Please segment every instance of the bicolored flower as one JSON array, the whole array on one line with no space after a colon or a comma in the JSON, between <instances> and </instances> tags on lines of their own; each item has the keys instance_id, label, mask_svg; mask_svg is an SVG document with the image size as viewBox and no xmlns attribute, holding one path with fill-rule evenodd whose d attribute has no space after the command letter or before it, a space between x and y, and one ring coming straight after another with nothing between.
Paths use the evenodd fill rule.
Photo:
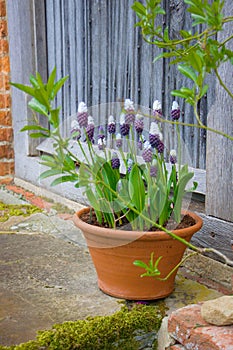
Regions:
<instances>
[{"instance_id":1,"label":"bicolored flower","mask_svg":"<svg viewBox=\"0 0 233 350\"><path fill-rule=\"evenodd\" d=\"M161 139L159 143L156 147L156 148L158 152L159 153L163 153L164 149L164 144L162 140Z\"/></svg>"},{"instance_id":2,"label":"bicolored flower","mask_svg":"<svg viewBox=\"0 0 233 350\"><path fill-rule=\"evenodd\" d=\"M122 113L120 116L120 132L122 136L126 136L129 135L130 127L130 125L126 123L125 116L126 115Z\"/></svg>"},{"instance_id":3,"label":"bicolored flower","mask_svg":"<svg viewBox=\"0 0 233 350\"><path fill-rule=\"evenodd\" d=\"M120 165L120 160L116 152L115 151L112 155L111 164L112 168L115 169L119 169Z\"/></svg>"},{"instance_id":4,"label":"bicolored flower","mask_svg":"<svg viewBox=\"0 0 233 350\"><path fill-rule=\"evenodd\" d=\"M135 129L138 135L141 135L144 127L143 116L141 114L137 114L135 120L135 125L134 123Z\"/></svg>"},{"instance_id":5,"label":"bicolored flower","mask_svg":"<svg viewBox=\"0 0 233 350\"><path fill-rule=\"evenodd\" d=\"M179 120L180 116L180 108L177 102L175 101L173 101L171 113L171 117L173 121L178 120Z\"/></svg>"},{"instance_id":6,"label":"bicolored flower","mask_svg":"<svg viewBox=\"0 0 233 350\"><path fill-rule=\"evenodd\" d=\"M156 122L152 122L150 126L149 136L149 140L150 144L153 148L155 148L159 145L160 141L161 134L157 123Z\"/></svg>"},{"instance_id":7,"label":"bicolored flower","mask_svg":"<svg viewBox=\"0 0 233 350\"><path fill-rule=\"evenodd\" d=\"M77 140L81 138L81 132L79 124L76 120L73 120L71 123L71 135L73 138L73 139Z\"/></svg>"},{"instance_id":8,"label":"bicolored flower","mask_svg":"<svg viewBox=\"0 0 233 350\"><path fill-rule=\"evenodd\" d=\"M116 124L113 116L111 114L108 119L108 125L107 129L110 134L114 134L116 131Z\"/></svg>"},{"instance_id":9,"label":"bicolored flower","mask_svg":"<svg viewBox=\"0 0 233 350\"><path fill-rule=\"evenodd\" d=\"M155 100L153 104L153 109L152 113L154 117L155 116L162 117L162 109L160 101L156 100Z\"/></svg>"},{"instance_id":10,"label":"bicolored flower","mask_svg":"<svg viewBox=\"0 0 233 350\"><path fill-rule=\"evenodd\" d=\"M89 116L88 119L88 124L86 128L87 138L88 136L89 140L93 140L94 136L94 130L95 128L94 121L93 117Z\"/></svg>"},{"instance_id":11,"label":"bicolored flower","mask_svg":"<svg viewBox=\"0 0 233 350\"><path fill-rule=\"evenodd\" d=\"M130 99L126 99L124 105L125 113L126 111L125 118L125 123L128 124L133 124L135 120L135 112L133 100L132 102Z\"/></svg>"},{"instance_id":12,"label":"bicolored flower","mask_svg":"<svg viewBox=\"0 0 233 350\"><path fill-rule=\"evenodd\" d=\"M142 136L141 134L138 142L138 146L139 150L142 150L143 148L143 144L144 144L146 140L144 135L142 133Z\"/></svg>"},{"instance_id":13,"label":"bicolored flower","mask_svg":"<svg viewBox=\"0 0 233 350\"><path fill-rule=\"evenodd\" d=\"M177 163L177 155L175 150L173 148L170 152L169 159L171 164L173 164Z\"/></svg>"},{"instance_id":14,"label":"bicolored flower","mask_svg":"<svg viewBox=\"0 0 233 350\"><path fill-rule=\"evenodd\" d=\"M127 161L127 171L129 174L131 170L133 165L133 161L130 157Z\"/></svg>"},{"instance_id":15,"label":"bicolored flower","mask_svg":"<svg viewBox=\"0 0 233 350\"><path fill-rule=\"evenodd\" d=\"M153 158L153 153L152 148L149 142L147 140L144 144L144 148L142 154L142 156L145 162L151 162Z\"/></svg>"},{"instance_id":16,"label":"bicolored flower","mask_svg":"<svg viewBox=\"0 0 233 350\"><path fill-rule=\"evenodd\" d=\"M86 104L84 102L80 102L78 108L78 110L77 119L80 126L81 127L87 127L88 119L88 110Z\"/></svg>"},{"instance_id":17,"label":"bicolored flower","mask_svg":"<svg viewBox=\"0 0 233 350\"><path fill-rule=\"evenodd\" d=\"M105 137L103 138L99 138L98 141L98 148L99 150L103 150L106 146L106 142Z\"/></svg>"},{"instance_id":18,"label":"bicolored flower","mask_svg":"<svg viewBox=\"0 0 233 350\"><path fill-rule=\"evenodd\" d=\"M116 146L117 148L121 148L122 146L122 138L120 133L119 132L116 136Z\"/></svg>"},{"instance_id":19,"label":"bicolored flower","mask_svg":"<svg viewBox=\"0 0 233 350\"><path fill-rule=\"evenodd\" d=\"M153 159L152 164L150 168L150 176L152 177L156 177L157 175L157 163L155 159Z\"/></svg>"},{"instance_id":20,"label":"bicolored flower","mask_svg":"<svg viewBox=\"0 0 233 350\"><path fill-rule=\"evenodd\" d=\"M103 126L100 126L99 128L98 135L98 139L104 139L105 137L105 132Z\"/></svg>"}]
</instances>

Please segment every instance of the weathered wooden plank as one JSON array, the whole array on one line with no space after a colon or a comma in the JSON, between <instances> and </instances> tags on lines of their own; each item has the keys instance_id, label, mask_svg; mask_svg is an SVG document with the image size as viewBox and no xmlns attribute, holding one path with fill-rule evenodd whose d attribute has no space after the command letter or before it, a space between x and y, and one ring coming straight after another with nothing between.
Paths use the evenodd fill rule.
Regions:
<instances>
[{"instance_id":1,"label":"weathered wooden plank","mask_svg":"<svg viewBox=\"0 0 233 350\"><path fill-rule=\"evenodd\" d=\"M232 141L214 133L208 131L207 136L208 140L207 145L207 191L206 210L207 214L227 220L233 221L233 207L232 203L233 195L233 145ZM233 124L232 103L232 99L217 81L215 90L216 96L216 100L208 115L208 126L231 135L233 135ZM218 71L221 78L228 87L232 90L233 73L233 69L230 62L227 62L219 67ZM233 28L231 24L226 24L224 27L224 32L219 32L219 40L223 42L225 38L233 34ZM225 6L226 15L233 12L233 2L227 0ZM233 47L233 42L232 40L228 42L228 46L232 51Z\"/></svg>"},{"instance_id":2,"label":"weathered wooden plank","mask_svg":"<svg viewBox=\"0 0 233 350\"><path fill-rule=\"evenodd\" d=\"M233 224L210 216L207 216L203 214L199 214L203 220L203 225L202 229L193 236L191 242L200 247L210 247L215 249L226 255L229 259L233 260L233 252L231 246L231 241L233 237ZM208 253L208 255L216 260L223 261L213 253Z\"/></svg>"}]
</instances>

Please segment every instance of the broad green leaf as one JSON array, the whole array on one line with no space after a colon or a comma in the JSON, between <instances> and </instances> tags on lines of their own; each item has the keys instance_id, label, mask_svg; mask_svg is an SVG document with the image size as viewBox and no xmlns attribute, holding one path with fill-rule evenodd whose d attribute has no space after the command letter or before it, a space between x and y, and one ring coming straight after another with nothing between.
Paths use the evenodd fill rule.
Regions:
<instances>
[{"instance_id":1,"label":"broad green leaf","mask_svg":"<svg viewBox=\"0 0 233 350\"><path fill-rule=\"evenodd\" d=\"M63 86L65 82L69 77L68 75L64 77L57 81L54 85L52 93L50 97L51 99L55 99L54 98L59 90L60 90L62 86Z\"/></svg>"},{"instance_id":2,"label":"broad green leaf","mask_svg":"<svg viewBox=\"0 0 233 350\"><path fill-rule=\"evenodd\" d=\"M58 169L50 169L48 170L47 170L40 174L39 178L42 179L52 176L56 175L61 174L61 168L60 170Z\"/></svg>"},{"instance_id":3,"label":"broad green leaf","mask_svg":"<svg viewBox=\"0 0 233 350\"><path fill-rule=\"evenodd\" d=\"M59 108L51 110L49 117L49 120L53 127L56 128L59 126L59 121L60 123L59 119L60 107Z\"/></svg>"},{"instance_id":4,"label":"broad green leaf","mask_svg":"<svg viewBox=\"0 0 233 350\"><path fill-rule=\"evenodd\" d=\"M197 82L197 77L193 69L192 68L185 65L178 65L178 70L184 75L195 82L196 84Z\"/></svg>"},{"instance_id":5,"label":"broad green leaf","mask_svg":"<svg viewBox=\"0 0 233 350\"><path fill-rule=\"evenodd\" d=\"M73 182L77 181L77 177L73 175L66 175L62 176L54 180L50 185L51 186L55 186L62 183L67 182Z\"/></svg>"},{"instance_id":6,"label":"broad green leaf","mask_svg":"<svg viewBox=\"0 0 233 350\"><path fill-rule=\"evenodd\" d=\"M193 171L182 176L179 180L176 191L175 198L174 209L173 209L175 221L178 223L180 222L181 218L181 213L182 201L186 186L191 179L194 175Z\"/></svg>"},{"instance_id":7,"label":"broad green leaf","mask_svg":"<svg viewBox=\"0 0 233 350\"><path fill-rule=\"evenodd\" d=\"M23 132L21 131L33 130L37 130L44 131L49 133L49 129L41 127L40 125L28 125L24 126L20 131Z\"/></svg>"},{"instance_id":8,"label":"broad green leaf","mask_svg":"<svg viewBox=\"0 0 233 350\"><path fill-rule=\"evenodd\" d=\"M145 205L145 186L141 176L141 173L137 165L138 164L134 164L130 172L129 179L129 192L131 199L132 204L141 212L144 209Z\"/></svg>"},{"instance_id":9,"label":"broad green leaf","mask_svg":"<svg viewBox=\"0 0 233 350\"><path fill-rule=\"evenodd\" d=\"M29 79L34 88L40 88L40 86L36 78L32 75L31 74Z\"/></svg>"},{"instance_id":10,"label":"broad green leaf","mask_svg":"<svg viewBox=\"0 0 233 350\"><path fill-rule=\"evenodd\" d=\"M33 97L36 97L36 94L35 89L29 86L17 83L10 82L12 83L9 84L15 87L24 92Z\"/></svg>"},{"instance_id":11,"label":"broad green leaf","mask_svg":"<svg viewBox=\"0 0 233 350\"><path fill-rule=\"evenodd\" d=\"M146 14L146 7L145 9L144 5L137 1L135 1L131 7L135 12L139 15L139 14L145 16Z\"/></svg>"},{"instance_id":12,"label":"broad green leaf","mask_svg":"<svg viewBox=\"0 0 233 350\"><path fill-rule=\"evenodd\" d=\"M40 132L42 133L31 133L30 136L32 138L37 138L46 137L47 138L51 136L47 134Z\"/></svg>"},{"instance_id":13,"label":"broad green leaf","mask_svg":"<svg viewBox=\"0 0 233 350\"><path fill-rule=\"evenodd\" d=\"M209 86L207 84L205 85L204 85L202 89L200 94L200 98L201 98L205 95L208 90Z\"/></svg>"},{"instance_id":14,"label":"broad green leaf","mask_svg":"<svg viewBox=\"0 0 233 350\"><path fill-rule=\"evenodd\" d=\"M54 83L56 75L56 67L54 67L54 68L50 75L48 79L47 86L47 90L49 98L52 99L52 92L54 85Z\"/></svg>"},{"instance_id":15,"label":"broad green leaf","mask_svg":"<svg viewBox=\"0 0 233 350\"><path fill-rule=\"evenodd\" d=\"M36 99L34 97L30 102L29 100L28 106L32 109L40 114L44 115L48 117L48 109Z\"/></svg>"}]
</instances>

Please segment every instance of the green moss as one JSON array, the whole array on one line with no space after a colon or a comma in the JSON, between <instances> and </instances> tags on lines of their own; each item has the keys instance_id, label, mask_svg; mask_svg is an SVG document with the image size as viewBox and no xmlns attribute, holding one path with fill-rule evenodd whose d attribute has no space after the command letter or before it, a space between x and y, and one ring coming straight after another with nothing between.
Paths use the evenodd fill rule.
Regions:
<instances>
[{"instance_id":1,"label":"green moss","mask_svg":"<svg viewBox=\"0 0 233 350\"><path fill-rule=\"evenodd\" d=\"M10 204L5 204L1 202L0 203L0 222L4 222L8 220L11 216L28 216L34 213L41 212L43 211L39 208L35 206L27 204L16 205Z\"/></svg>"},{"instance_id":2,"label":"green moss","mask_svg":"<svg viewBox=\"0 0 233 350\"><path fill-rule=\"evenodd\" d=\"M60 324L54 325L52 329L38 332L37 340L28 342L23 344L11 347L0 347L0 350L73 350L77 349L84 350L112 350L117 349L132 350L143 349L142 345L143 343L145 348L157 349L157 332L165 313L161 311L161 306L158 302L158 306L134 305L130 310L127 306L123 306L121 310L109 316L104 316L90 317L84 320L71 321Z\"/></svg>"}]
</instances>

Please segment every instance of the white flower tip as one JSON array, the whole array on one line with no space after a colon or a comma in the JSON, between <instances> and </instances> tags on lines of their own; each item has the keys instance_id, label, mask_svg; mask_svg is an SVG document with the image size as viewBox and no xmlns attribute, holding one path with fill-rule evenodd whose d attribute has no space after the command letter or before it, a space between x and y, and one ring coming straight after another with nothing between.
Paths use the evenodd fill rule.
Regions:
<instances>
[{"instance_id":1,"label":"white flower tip","mask_svg":"<svg viewBox=\"0 0 233 350\"><path fill-rule=\"evenodd\" d=\"M117 133L116 138L118 140L120 140L122 138L120 133Z\"/></svg>"},{"instance_id":2,"label":"white flower tip","mask_svg":"<svg viewBox=\"0 0 233 350\"><path fill-rule=\"evenodd\" d=\"M139 113L135 115L137 116L135 117L137 121L138 120L142 120L143 119L143 115Z\"/></svg>"},{"instance_id":3,"label":"white flower tip","mask_svg":"<svg viewBox=\"0 0 233 350\"><path fill-rule=\"evenodd\" d=\"M74 128L78 129L79 128L79 124L78 121L74 120L71 122L71 128L74 129Z\"/></svg>"},{"instance_id":4,"label":"white flower tip","mask_svg":"<svg viewBox=\"0 0 233 350\"><path fill-rule=\"evenodd\" d=\"M172 110L176 110L179 109L179 106L177 102L175 101L173 101L172 106Z\"/></svg>"},{"instance_id":5,"label":"white flower tip","mask_svg":"<svg viewBox=\"0 0 233 350\"><path fill-rule=\"evenodd\" d=\"M115 123L115 120L113 116L111 114L108 119L108 123L110 124L111 123Z\"/></svg>"},{"instance_id":6,"label":"white flower tip","mask_svg":"<svg viewBox=\"0 0 233 350\"><path fill-rule=\"evenodd\" d=\"M158 125L156 122L152 122L150 126L150 132L149 130L150 134L155 135L155 134L159 134L160 132Z\"/></svg>"},{"instance_id":7,"label":"white flower tip","mask_svg":"<svg viewBox=\"0 0 233 350\"><path fill-rule=\"evenodd\" d=\"M129 99L125 99L125 101L124 106L126 110L134 110L134 105L133 101L132 101Z\"/></svg>"},{"instance_id":8,"label":"white flower tip","mask_svg":"<svg viewBox=\"0 0 233 350\"><path fill-rule=\"evenodd\" d=\"M94 120L92 116L88 116L88 124L93 124L94 126Z\"/></svg>"},{"instance_id":9,"label":"white flower tip","mask_svg":"<svg viewBox=\"0 0 233 350\"><path fill-rule=\"evenodd\" d=\"M176 157L177 153L176 155L176 150L174 149L173 148L170 152L170 156L175 157Z\"/></svg>"},{"instance_id":10,"label":"white flower tip","mask_svg":"<svg viewBox=\"0 0 233 350\"><path fill-rule=\"evenodd\" d=\"M144 149L148 149L152 147L151 146L149 142L150 141L145 141L144 144Z\"/></svg>"},{"instance_id":11,"label":"white flower tip","mask_svg":"<svg viewBox=\"0 0 233 350\"><path fill-rule=\"evenodd\" d=\"M155 100L153 104L153 110L161 110L161 105L160 101L156 100Z\"/></svg>"},{"instance_id":12,"label":"white flower tip","mask_svg":"<svg viewBox=\"0 0 233 350\"><path fill-rule=\"evenodd\" d=\"M79 113L83 113L88 111L86 104L84 102L80 102L78 107L78 111Z\"/></svg>"},{"instance_id":13,"label":"white flower tip","mask_svg":"<svg viewBox=\"0 0 233 350\"><path fill-rule=\"evenodd\" d=\"M125 123L125 114L123 113L121 113L120 118L120 125L126 124Z\"/></svg>"}]
</instances>

